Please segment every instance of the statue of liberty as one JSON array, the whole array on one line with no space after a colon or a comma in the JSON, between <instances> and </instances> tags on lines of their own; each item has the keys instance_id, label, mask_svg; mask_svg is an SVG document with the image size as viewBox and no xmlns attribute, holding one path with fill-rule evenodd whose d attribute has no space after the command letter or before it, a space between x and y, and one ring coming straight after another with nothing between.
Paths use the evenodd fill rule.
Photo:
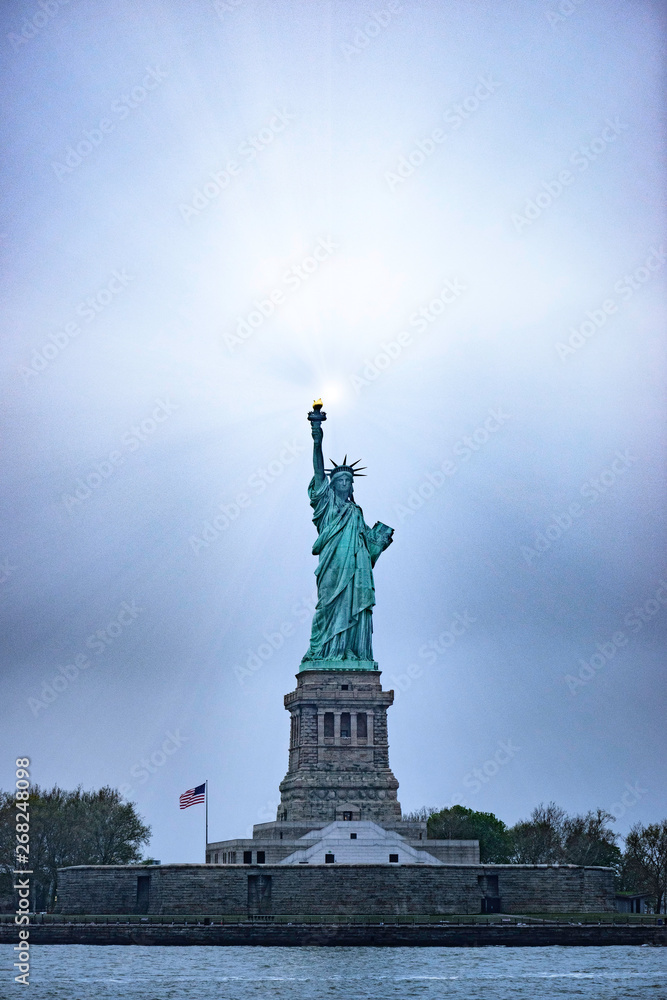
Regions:
<instances>
[{"instance_id":1,"label":"statue of liberty","mask_svg":"<svg viewBox=\"0 0 667 1000\"><path fill-rule=\"evenodd\" d=\"M314 475L309 484L308 492L318 534L312 552L320 558L316 572L318 600L312 626L310 646L302 661L301 669L376 669L372 648L372 609L375 603L373 568L380 554L392 541L393 529L379 522L371 529L365 522L362 509L356 504L353 494L353 478L362 474L357 461L348 465L346 456L340 466L332 461L332 468L325 471L322 447L323 434L322 423L326 418L319 399L309 415L314 443L313 457Z\"/></svg>"}]
</instances>

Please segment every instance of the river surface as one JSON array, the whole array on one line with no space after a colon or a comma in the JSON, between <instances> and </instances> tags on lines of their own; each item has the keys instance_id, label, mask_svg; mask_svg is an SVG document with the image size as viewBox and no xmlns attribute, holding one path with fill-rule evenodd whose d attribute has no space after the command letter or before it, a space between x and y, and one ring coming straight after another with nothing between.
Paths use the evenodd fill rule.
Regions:
<instances>
[{"instance_id":1,"label":"river surface","mask_svg":"<svg viewBox=\"0 0 667 1000\"><path fill-rule=\"evenodd\" d=\"M29 991L13 982L14 952L9 944L0 946L0 999L26 997L42 1000L344 1000L530 1000L559 1000L565 998L604 1000L667 1000L667 947L501 947L453 948L269 947L36 945L32 954Z\"/></svg>"}]
</instances>

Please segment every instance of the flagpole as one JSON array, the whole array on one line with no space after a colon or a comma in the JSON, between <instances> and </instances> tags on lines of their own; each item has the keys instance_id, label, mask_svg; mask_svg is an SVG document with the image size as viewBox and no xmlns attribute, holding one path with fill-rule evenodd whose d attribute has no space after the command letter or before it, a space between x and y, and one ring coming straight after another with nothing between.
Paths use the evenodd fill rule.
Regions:
<instances>
[{"instance_id":1,"label":"flagpole","mask_svg":"<svg viewBox=\"0 0 667 1000\"><path fill-rule=\"evenodd\" d=\"M206 840L205 847L205 856L204 860L207 864L207 860L208 852L207 850L208 846L208 782L209 781L205 780L205 836Z\"/></svg>"}]
</instances>

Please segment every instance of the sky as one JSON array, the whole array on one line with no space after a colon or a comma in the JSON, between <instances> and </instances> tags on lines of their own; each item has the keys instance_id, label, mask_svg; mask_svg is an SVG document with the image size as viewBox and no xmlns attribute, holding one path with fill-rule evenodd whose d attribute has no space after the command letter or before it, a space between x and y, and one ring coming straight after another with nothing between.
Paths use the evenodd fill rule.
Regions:
<instances>
[{"instance_id":1,"label":"sky","mask_svg":"<svg viewBox=\"0 0 667 1000\"><path fill-rule=\"evenodd\" d=\"M0 603L3 625L0 788L13 788L15 756L29 756L32 780L44 787L118 787L153 829L148 853L166 862L203 860L204 808L178 809L179 793L208 780L210 840L248 836L253 824L274 819L287 762L289 719L283 705L309 641L316 561L307 486L313 471L308 409L323 397L325 458L361 460L368 470L354 492L367 520L395 527L394 541L375 569L374 651L385 687L396 691L389 717L390 760L404 811L459 802L514 823L551 799L571 813L604 807L618 832L665 817L665 650L667 587L665 520L665 231L661 85L664 8L653 0L377 1L121 0L113 4L19 1L2 7L5 166L0 218L3 297L1 387L4 404Z\"/></svg>"}]
</instances>

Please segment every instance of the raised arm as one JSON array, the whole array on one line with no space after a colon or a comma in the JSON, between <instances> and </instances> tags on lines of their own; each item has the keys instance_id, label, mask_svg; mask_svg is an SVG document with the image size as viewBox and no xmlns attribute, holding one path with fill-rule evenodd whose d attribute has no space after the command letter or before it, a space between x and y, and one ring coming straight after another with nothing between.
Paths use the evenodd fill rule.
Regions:
<instances>
[{"instance_id":1,"label":"raised arm","mask_svg":"<svg viewBox=\"0 0 667 1000\"><path fill-rule=\"evenodd\" d=\"M320 422L311 421L311 425L312 435L314 443L313 452L313 461L315 481L316 486L320 487L325 479L324 462L322 448L323 430Z\"/></svg>"}]
</instances>

